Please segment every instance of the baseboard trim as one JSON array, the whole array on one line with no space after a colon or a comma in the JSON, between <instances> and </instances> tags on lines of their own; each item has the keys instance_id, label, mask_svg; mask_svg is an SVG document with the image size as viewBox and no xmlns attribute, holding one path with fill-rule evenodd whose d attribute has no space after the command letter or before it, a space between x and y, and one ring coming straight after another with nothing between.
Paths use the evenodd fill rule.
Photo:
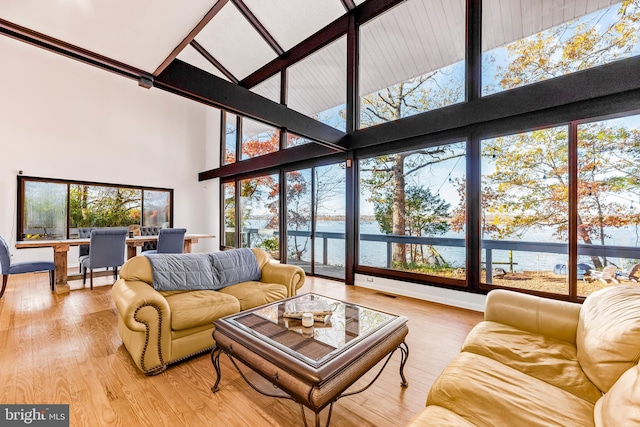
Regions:
<instances>
[{"instance_id":1,"label":"baseboard trim","mask_svg":"<svg viewBox=\"0 0 640 427\"><path fill-rule=\"evenodd\" d=\"M484 312L486 300L486 296L481 294L476 294L431 286L358 274L355 274L354 285L361 287L387 293L410 297L436 303L480 312ZM373 280L368 282L367 278Z\"/></svg>"}]
</instances>

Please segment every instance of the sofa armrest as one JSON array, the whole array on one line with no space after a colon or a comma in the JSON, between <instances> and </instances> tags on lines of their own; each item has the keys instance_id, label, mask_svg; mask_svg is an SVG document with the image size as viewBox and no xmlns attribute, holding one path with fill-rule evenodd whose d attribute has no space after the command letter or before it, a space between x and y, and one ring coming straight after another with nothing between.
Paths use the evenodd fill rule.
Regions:
<instances>
[{"instance_id":1,"label":"sofa armrest","mask_svg":"<svg viewBox=\"0 0 640 427\"><path fill-rule=\"evenodd\" d=\"M166 368L166 360L170 359L171 341L171 329L170 308L165 298L145 282L140 281L119 279L112 287L112 295L118 314L119 320L126 329L120 329L120 334L123 341L137 366L147 374L152 374L160 372Z\"/></svg>"},{"instance_id":2,"label":"sofa armrest","mask_svg":"<svg viewBox=\"0 0 640 427\"><path fill-rule=\"evenodd\" d=\"M277 283L285 285L287 289L287 298L296 295L296 291L303 286L305 279L305 275L304 270L298 266L287 264L282 264L271 262L267 262L262 269L262 276L261 281L267 283Z\"/></svg>"},{"instance_id":3,"label":"sofa armrest","mask_svg":"<svg viewBox=\"0 0 640 427\"><path fill-rule=\"evenodd\" d=\"M554 338L575 344L576 340L576 333L581 305L574 303L550 299L506 290L497 289L491 291L487 296L484 320L497 322L530 332Z\"/></svg>"}]
</instances>

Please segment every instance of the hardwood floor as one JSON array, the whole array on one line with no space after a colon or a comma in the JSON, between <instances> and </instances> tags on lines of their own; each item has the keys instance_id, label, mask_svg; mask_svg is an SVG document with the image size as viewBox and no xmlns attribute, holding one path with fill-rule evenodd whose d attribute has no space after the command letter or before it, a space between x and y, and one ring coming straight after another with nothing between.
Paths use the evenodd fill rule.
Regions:
<instances>
[{"instance_id":1,"label":"hardwood floor","mask_svg":"<svg viewBox=\"0 0 640 427\"><path fill-rule=\"evenodd\" d=\"M70 426L77 426L270 426L303 426L299 405L289 400L269 398L258 394L245 383L225 356L220 357L223 373L220 392L212 395L210 388L215 380L209 354L204 354L173 366L159 376L147 377L136 369L118 335L116 315L110 292L112 277L95 278L94 290L82 289L81 282L71 282L71 294L57 296L49 290L47 273L10 276L5 295L0 301L0 387L0 404L70 404ZM376 383L363 393L341 399L334 406L330 426L403 426L424 407L429 388L447 363L456 356L467 333L482 317L481 313L443 306L400 296L396 297L328 280L310 277L300 292L314 292L409 317L409 334L406 341L411 351L404 371L410 386L402 389L398 372L400 353L396 353ZM353 386L363 386L378 372L375 368ZM312 413L307 410L307 421L313 423ZM326 409L321 415L324 424Z\"/></svg>"}]
</instances>

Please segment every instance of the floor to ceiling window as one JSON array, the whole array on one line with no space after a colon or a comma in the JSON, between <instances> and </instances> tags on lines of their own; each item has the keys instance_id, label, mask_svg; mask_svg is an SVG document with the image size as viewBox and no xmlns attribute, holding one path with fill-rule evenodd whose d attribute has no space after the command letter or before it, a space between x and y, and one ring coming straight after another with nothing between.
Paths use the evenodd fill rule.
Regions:
<instances>
[{"instance_id":1,"label":"floor to ceiling window","mask_svg":"<svg viewBox=\"0 0 640 427\"><path fill-rule=\"evenodd\" d=\"M568 199L569 189L568 156L569 150L567 126L562 126L482 140L481 216L483 283L515 288L522 288L567 295L568 247Z\"/></svg>"},{"instance_id":2,"label":"floor to ceiling window","mask_svg":"<svg viewBox=\"0 0 640 427\"><path fill-rule=\"evenodd\" d=\"M635 83L606 91L603 87L617 79L634 79L622 71L634 69L640 49L640 0L568 0L551 4L482 0L482 16L472 13L475 1L405 0L363 20L359 12L342 22L347 33L331 33L327 41L293 63L284 61L279 75L250 89L295 110L344 131L349 123L348 133L339 143L311 139L290 132L288 128L250 131L251 121L240 117L227 133L236 138L239 159L247 162L241 176L224 176L225 241L233 240L237 246L260 246L309 273L358 281L357 273L480 292L500 286L578 301L595 290L616 282L630 282L635 267L640 278L640 237L639 119ZM239 142L250 133L257 136L260 154L284 149L270 157L280 164L255 162L263 176L251 178L256 172L246 169L253 158ZM589 94L591 79L605 83ZM312 143L337 150L327 154ZM344 200L352 190L356 200ZM365 17L370 8L358 8ZM480 34L483 46L474 44Z\"/></svg>"},{"instance_id":3,"label":"floor to ceiling window","mask_svg":"<svg viewBox=\"0 0 640 427\"><path fill-rule=\"evenodd\" d=\"M465 142L457 142L359 160L359 265L404 271L421 274L464 280L466 260L465 228L466 212L465 179L466 155Z\"/></svg>"},{"instance_id":4,"label":"floor to ceiling window","mask_svg":"<svg viewBox=\"0 0 640 427\"><path fill-rule=\"evenodd\" d=\"M339 163L286 172L286 202L287 208L286 219L287 225L286 262L302 266L306 273L343 279L345 275L345 164Z\"/></svg>"},{"instance_id":5,"label":"floor to ceiling window","mask_svg":"<svg viewBox=\"0 0 640 427\"><path fill-rule=\"evenodd\" d=\"M636 279L628 276L634 267L640 263L640 115L636 115L617 119L585 123L578 125L578 223L577 230L579 263L588 269L596 272L577 284L578 295L585 296L602 287L618 282L629 282Z\"/></svg>"},{"instance_id":6,"label":"floor to ceiling window","mask_svg":"<svg viewBox=\"0 0 640 427\"><path fill-rule=\"evenodd\" d=\"M271 254L275 258L279 258L279 183L278 174L266 175L239 181L240 201L239 205L241 222L239 231L241 236L240 247L255 247L263 249Z\"/></svg>"}]
</instances>

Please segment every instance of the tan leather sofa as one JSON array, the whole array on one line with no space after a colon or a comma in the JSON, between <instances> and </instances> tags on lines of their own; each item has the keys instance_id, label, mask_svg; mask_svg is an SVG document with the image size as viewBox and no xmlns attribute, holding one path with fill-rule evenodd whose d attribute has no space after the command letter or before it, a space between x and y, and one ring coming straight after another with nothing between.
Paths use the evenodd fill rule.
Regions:
<instances>
[{"instance_id":1,"label":"tan leather sofa","mask_svg":"<svg viewBox=\"0 0 640 427\"><path fill-rule=\"evenodd\" d=\"M213 348L214 344L212 336L214 320L234 313L295 295L297 290L304 284L305 274L300 267L272 262L268 254L260 249L252 249L257 258L261 273L261 282L245 282L226 287L218 291L208 290L186 291L156 291L153 287L151 264L146 256L138 256L130 259L121 267L120 278L112 287L112 295L118 314L118 328L121 339L139 369L149 375L155 375L165 370L168 365Z\"/></svg>"},{"instance_id":2,"label":"tan leather sofa","mask_svg":"<svg viewBox=\"0 0 640 427\"><path fill-rule=\"evenodd\" d=\"M592 293L582 305L548 299L502 290L494 290L488 294L484 321L478 324L466 338L461 353L446 367L429 392L426 408L412 419L410 426L590 426L606 427L640 426L640 370L638 366L640 355L640 286L615 286Z\"/></svg>"}]
</instances>

